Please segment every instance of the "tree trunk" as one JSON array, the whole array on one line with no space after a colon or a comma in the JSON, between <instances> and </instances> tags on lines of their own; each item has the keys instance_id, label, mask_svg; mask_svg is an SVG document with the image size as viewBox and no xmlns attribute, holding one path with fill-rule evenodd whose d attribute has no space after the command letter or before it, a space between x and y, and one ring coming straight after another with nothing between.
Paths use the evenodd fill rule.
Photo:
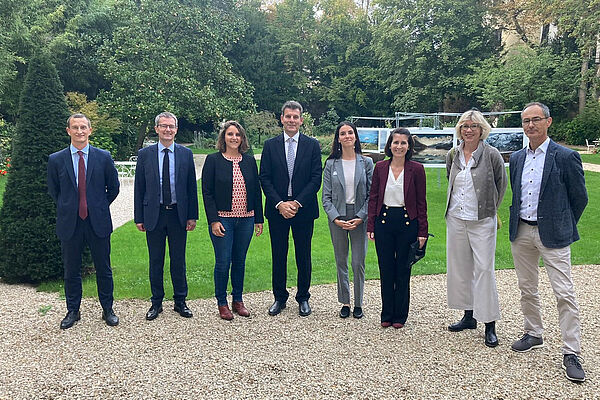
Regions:
<instances>
[{"instance_id":1,"label":"tree trunk","mask_svg":"<svg viewBox=\"0 0 600 400\"><path fill-rule=\"evenodd\" d=\"M599 100L600 94L598 88L598 86L600 82L600 35L596 45L596 51L594 59L595 60L596 76L594 82L593 80L592 88L592 92L591 94L593 99L597 101Z\"/></svg>"},{"instance_id":2,"label":"tree trunk","mask_svg":"<svg viewBox=\"0 0 600 400\"><path fill-rule=\"evenodd\" d=\"M587 81L588 81L587 77L589 57L589 53L584 55L581 66L581 75L580 86L578 92L578 113L582 113L584 109L586 104L587 90Z\"/></svg>"},{"instance_id":3,"label":"tree trunk","mask_svg":"<svg viewBox=\"0 0 600 400\"><path fill-rule=\"evenodd\" d=\"M136 150L138 150L142 148L146 135L148 123L146 122L141 125L138 129L137 142L136 146Z\"/></svg>"}]
</instances>

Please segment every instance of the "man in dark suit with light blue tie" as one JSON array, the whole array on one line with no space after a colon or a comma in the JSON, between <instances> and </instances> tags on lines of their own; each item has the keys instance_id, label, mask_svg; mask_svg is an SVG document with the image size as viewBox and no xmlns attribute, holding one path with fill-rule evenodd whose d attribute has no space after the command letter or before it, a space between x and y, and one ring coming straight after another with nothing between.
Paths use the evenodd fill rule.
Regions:
<instances>
[{"instance_id":1,"label":"man in dark suit with light blue tie","mask_svg":"<svg viewBox=\"0 0 600 400\"><path fill-rule=\"evenodd\" d=\"M311 276L311 245L314 223L314 219L318 218L317 193L320 187L322 170L320 147L316 140L300 133L299 129L303 122L301 105L294 101L287 101L282 108L281 120L284 129L284 133L268 140L264 144L260 167L260 181L266 198L265 215L268 220L272 254L272 282L275 301L268 311L271 316L279 314L285 307L289 294L286 287L287 277L287 259L290 228L294 239L296 263L298 272L296 300L299 304L299 316L307 316L312 312L308 301Z\"/></svg>"},{"instance_id":2,"label":"man in dark suit with light blue tie","mask_svg":"<svg viewBox=\"0 0 600 400\"><path fill-rule=\"evenodd\" d=\"M68 313L60 324L61 329L69 329L80 319L80 306L82 294L82 279L81 275L82 255L85 244L89 245L96 272L96 277L99 300L103 309L102 317L108 326L116 326L119 321L113 310L113 281L110 263L110 236L112 232L112 221L109 207L119 193L118 173L108 152L89 145L89 137L92 131L89 119L84 114L73 114L68 118L66 130L71 139L71 146L49 156L47 185L49 193L57 205L56 232L61 242L62 254L64 266L65 294Z\"/></svg>"},{"instance_id":3,"label":"man in dark suit with light blue tie","mask_svg":"<svg viewBox=\"0 0 600 400\"><path fill-rule=\"evenodd\" d=\"M578 240L579 236L576 226L587 204L588 199L581 159L577 152L557 144L548 137L547 133L552 121L548 107L541 103L536 102L526 105L521 114L523 129L530 143L527 147L512 154L510 158L510 178L513 194L510 212L509 234L516 273L521 294L521 307L524 317L524 336L512 344L512 351L525 352L543 346L543 329L538 281L539 261L541 257L556 298L562 339L563 366L567 379L580 383L585 380L585 374L579 360L581 339L579 311L571 274L571 259L570 244Z\"/></svg>"},{"instance_id":4,"label":"man in dark suit with light blue tie","mask_svg":"<svg viewBox=\"0 0 600 400\"><path fill-rule=\"evenodd\" d=\"M198 204L195 168L191 150L174 142L178 126L177 117L171 113L163 112L155 117L155 129L159 138L159 143L139 150L136 168L134 198L134 220L138 229L146 234L149 256L149 273L152 296L151 300L152 304L146 315L146 320L154 320L162 311L162 303L164 296L163 276L166 240L168 239L170 262L170 271L173 288L174 310L184 317L189 318L194 315L185 302L188 293L185 256L187 232L195 229L198 216Z\"/></svg>"}]
</instances>

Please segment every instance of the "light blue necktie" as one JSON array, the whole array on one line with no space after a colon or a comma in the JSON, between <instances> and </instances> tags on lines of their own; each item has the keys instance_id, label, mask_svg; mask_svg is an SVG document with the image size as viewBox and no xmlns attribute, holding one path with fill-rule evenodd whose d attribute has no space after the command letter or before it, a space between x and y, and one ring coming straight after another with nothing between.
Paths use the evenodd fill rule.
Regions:
<instances>
[{"instance_id":1,"label":"light blue necktie","mask_svg":"<svg viewBox=\"0 0 600 400\"><path fill-rule=\"evenodd\" d=\"M296 143L292 138L288 138L287 164L288 170L289 179L288 192L288 196L291 197L292 195L292 178L294 166L295 158L295 147Z\"/></svg>"}]
</instances>

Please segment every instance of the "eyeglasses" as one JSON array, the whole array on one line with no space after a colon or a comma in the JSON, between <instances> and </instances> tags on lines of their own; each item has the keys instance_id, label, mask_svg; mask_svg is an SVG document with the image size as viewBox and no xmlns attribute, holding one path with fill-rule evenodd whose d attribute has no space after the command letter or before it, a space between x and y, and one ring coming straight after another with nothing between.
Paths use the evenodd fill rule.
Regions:
<instances>
[{"instance_id":1,"label":"eyeglasses","mask_svg":"<svg viewBox=\"0 0 600 400\"><path fill-rule=\"evenodd\" d=\"M522 119L522 126L526 126L529 125L530 122L536 125L542 121L548 119L548 117L543 117L545 118L539 117L535 117L531 118L528 118Z\"/></svg>"},{"instance_id":2,"label":"eyeglasses","mask_svg":"<svg viewBox=\"0 0 600 400\"><path fill-rule=\"evenodd\" d=\"M474 130L481 127L481 125L476 123L469 125L461 125L461 129L465 131L469 129Z\"/></svg>"},{"instance_id":3,"label":"eyeglasses","mask_svg":"<svg viewBox=\"0 0 600 400\"><path fill-rule=\"evenodd\" d=\"M169 129L174 130L178 127L176 125L160 124L159 123L158 127L162 129Z\"/></svg>"}]
</instances>

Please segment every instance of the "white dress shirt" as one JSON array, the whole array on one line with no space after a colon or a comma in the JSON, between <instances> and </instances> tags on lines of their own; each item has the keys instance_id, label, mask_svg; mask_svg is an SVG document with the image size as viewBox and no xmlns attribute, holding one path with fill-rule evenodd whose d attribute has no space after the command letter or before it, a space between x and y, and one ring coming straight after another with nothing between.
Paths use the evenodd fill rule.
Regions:
<instances>
[{"instance_id":1,"label":"white dress shirt","mask_svg":"<svg viewBox=\"0 0 600 400\"><path fill-rule=\"evenodd\" d=\"M473 156L466 163L463 148L463 144L458 148L459 155L459 159L461 170L456 176L453 184L448 214L461 220L474 221L478 220L478 202L472 178L471 172L474 162Z\"/></svg>"},{"instance_id":2,"label":"white dress shirt","mask_svg":"<svg viewBox=\"0 0 600 400\"><path fill-rule=\"evenodd\" d=\"M530 221L537 221L537 209L539 200L540 190L544 167L545 159L550 140L548 137L534 152L529 146L527 148L525 161L521 178L521 197L520 218Z\"/></svg>"}]
</instances>

